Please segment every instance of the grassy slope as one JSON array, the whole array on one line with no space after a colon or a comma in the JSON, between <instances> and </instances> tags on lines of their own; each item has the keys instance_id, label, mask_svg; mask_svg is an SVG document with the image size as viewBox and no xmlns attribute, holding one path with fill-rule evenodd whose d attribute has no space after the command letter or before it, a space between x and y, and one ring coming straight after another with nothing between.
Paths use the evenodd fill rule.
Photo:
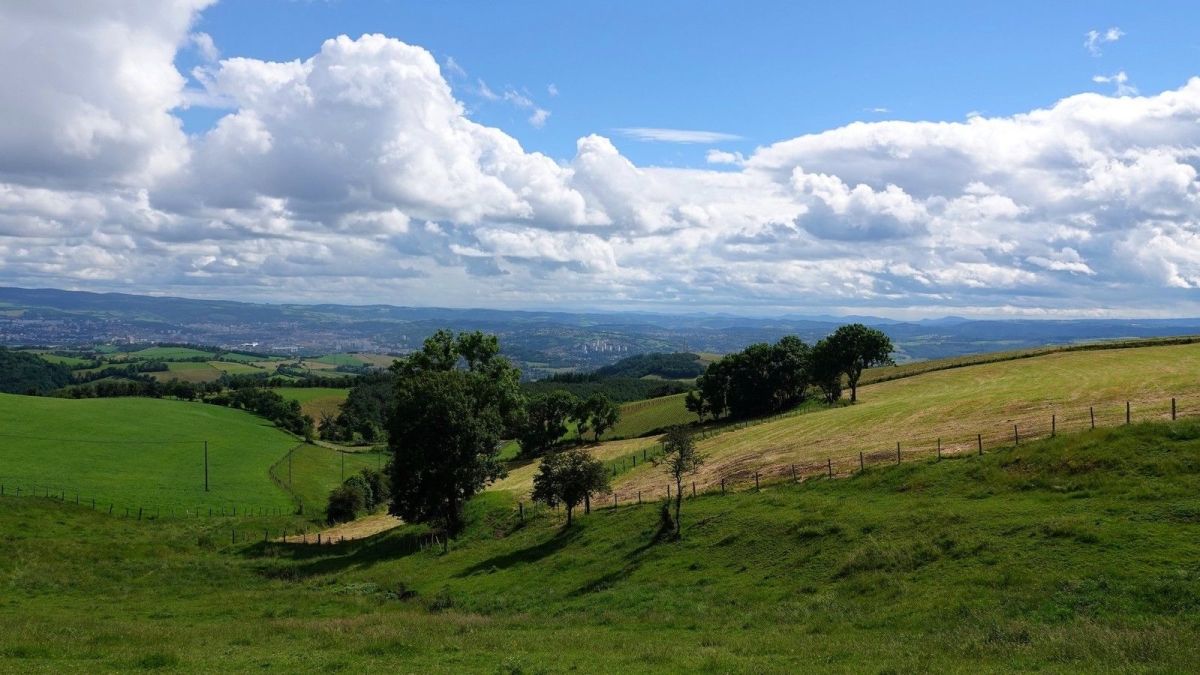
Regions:
<instances>
[{"instance_id":1,"label":"grassy slope","mask_svg":"<svg viewBox=\"0 0 1200 675\"><path fill-rule=\"evenodd\" d=\"M150 373L157 379L164 382L174 379L195 383L214 381L221 377L221 371L206 362L192 362L182 361L180 362L166 362L168 370Z\"/></svg>"},{"instance_id":2,"label":"grassy slope","mask_svg":"<svg viewBox=\"0 0 1200 675\"><path fill-rule=\"evenodd\" d=\"M1134 419L1161 419L1169 414L1171 396L1178 396L1180 414L1200 414L1200 344L1091 351L1075 351L934 372L861 387L859 404L792 416L721 433L698 444L710 460L698 479L701 486L718 484L722 476L751 480L753 470L784 470L789 463L821 462L834 457L836 471L857 467L859 452L888 454L899 440L904 448L932 452L939 436L947 448L965 451L974 448L977 434L983 434L985 446L1011 442L1014 424L1018 424L1023 438L1049 435L1052 414L1057 416L1058 431L1083 429L1088 423L1088 406L1095 406L1099 426L1123 423L1125 400L1132 400ZM649 467L638 467L618 480L622 493L663 488L660 474Z\"/></svg>"},{"instance_id":3,"label":"grassy slope","mask_svg":"<svg viewBox=\"0 0 1200 675\"><path fill-rule=\"evenodd\" d=\"M241 374L255 374L267 372L263 369L255 366L249 363L242 362L222 361L210 361L206 364L222 372L234 375Z\"/></svg>"},{"instance_id":4,"label":"grassy slope","mask_svg":"<svg viewBox=\"0 0 1200 675\"><path fill-rule=\"evenodd\" d=\"M341 483L343 473L347 478L363 468L381 468L385 459L382 453L343 453L316 445L299 445L292 451L290 473L287 457L272 467L272 474L279 484L287 487L303 504L306 517L319 520L324 511L329 493Z\"/></svg>"},{"instance_id":5,"label":"grassy slope","mask_svg":"<svg viewBox=\"0 0 1200 675\"><path fill-rule=\"evenodd\" d=\"M78 400L0 395L0 479L9 491L20 485L27 491L31 485L62 487L72 496L77 490L83 498L135 508L139 506L180 509L212 506L271 507L291 505L287 495L271 483L267 469L298 442L269 423L242 411L204 404L141 398L88 399ZM203 490L203 443L209 441L210 493Z\"/></svg>"},{"instance_id":6,"label":"grassy slope","mask_svg":"<svg viewBox=\"0 0 1200 675\"><path fill-rule=\"evenodd\" d=\"M621 405L621 418L617 425L604 436L604 438L632 438L644 435L654 430L661 429L676 424L688 423L695 420L695 415L684 408L684 394L680 394L626 403Z\"/></svg>"},{"instance_id":7,"label":"grassy slope","mask_svg":"<svg viewBox=\"0 0 1200 675\"><path fill-rule=\"evenodd\" d=\"M201 357L213 357L213 352L202 351L194 349L182 347L168 347L156 346L129 353L129 357L137 357L145 359L183 359Z\"/></svg>"},{"instance_id":8,"label":"grassy slope","mask_svg":"<svg viewBox=\"0 0 1200 675\"><path fill-rule=\"evenodd\" d=\"M255 544L230 547L228 532L191 522L137 524L31 500L0 500L0 533L15 554L0 558L0 654L14 670L124 670L162 666L193 670L268 670L584 672L1012 671L1191 670L1200 656L1200 542L1193 531L1200 515L1200 425L1182 423L1097 431L990 455L872 470L854 478L687 501L683 542L657 541L655 505L601 510L562 533L557 513L534 512L523 525L497 494L473 504L472 528L448 555L412 551L409 527L363 543L324 548Z\"/></svg>"}]
</instances>

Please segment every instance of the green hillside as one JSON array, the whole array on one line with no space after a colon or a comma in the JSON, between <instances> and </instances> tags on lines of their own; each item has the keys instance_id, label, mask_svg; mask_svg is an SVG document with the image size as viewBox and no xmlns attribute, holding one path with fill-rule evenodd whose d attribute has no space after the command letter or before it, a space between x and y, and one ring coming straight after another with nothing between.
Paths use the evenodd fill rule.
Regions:
<instances>
[{"instance_id":1,"label":"green hillside","mask_svg":"<svg viewBox=\"0 0 1200 675\"><path fill-rule=\"evenodd\" d=\"M285 487L303 504L305 517L311 520L322 520L329 493L342 482L343 476L349 477L364 468L381 469L384 465L384 453L362 452L343 452L316 445L298 445L271 469L272 476L279 484Z\"/></svg>"},{"instance_id":2,"label":"green hillside","mask_svg":"<svg viewBox=\"0 0 1200 675\"><path fill-rule=\"evenodd\" d=\"M656 504L599 510L563 532L561 514L528 510L524 524L500 494L472 503L470 530L446 553L416 550L420 529L403 528L362 543L323 547L261 543L261 529L283 527L283 521L250 524L233 546L229 529L205 527L203 521L131 522L40 500L0 499L0 529L14 554L0 557L0 658L15 671L104 670L427 672L972 672L1191 671L1200 656L1200 541L1193 530L1200 521L1200 424L1180 422L1077 434L978 457L880 467L857 477L687 500L682 542L658 537Z\"/></svg>"},{"instance_id":3,"label":"green hillside","mask_svg":"<svg viewBox=\"0 0 1200 675\"><path fill-rule=\"evenodd\" d=\"M299 441L262 419L238 410L211 405L143 398L86 399L82 400L0 395L0 481L7 491L55 488L106 504L176 510L234 506L263 508L290 507L291 499L272 483L267 470ZM210 492L204 492L204 440L208 440Z\"/></svg>"}]
</instances>

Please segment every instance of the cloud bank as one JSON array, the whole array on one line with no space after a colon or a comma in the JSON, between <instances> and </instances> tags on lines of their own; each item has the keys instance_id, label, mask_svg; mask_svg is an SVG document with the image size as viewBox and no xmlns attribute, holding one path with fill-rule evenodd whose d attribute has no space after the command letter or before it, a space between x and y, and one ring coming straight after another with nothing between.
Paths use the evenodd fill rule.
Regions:
<instances>
[{"instance_id":1,"label":"cloud bank","mask_svg":"<svg viewBox=\"0 0 1200 675\"><path fill-rule=\"evenodd\" d=\"M1200 290L1200 78L1156 95L1114 97L1085 92L1011 118L974 116L963 122L863 122L765 145L744 156L714 148L707 159L726 170L638 167L602 135L582 137L572 157L554 158L526 150L508 133L473 121L428 50L382 35L331 38L303 61L270 62L222 54L210 38L191 29L208 0L80 3L50 0L0 5L0 102L0 284L265 299L580 308L707 309L764 313L822 308L926 313L1037 314L1199 314ZM209 132L188 137L176 113L197 100L221 101L229 110ZM173 61L180 49L197 49L206 60L193 75L204 91L193 92ZM724 137L688 134L687 142L718 143Z\"/></svg>"}]
</instances>

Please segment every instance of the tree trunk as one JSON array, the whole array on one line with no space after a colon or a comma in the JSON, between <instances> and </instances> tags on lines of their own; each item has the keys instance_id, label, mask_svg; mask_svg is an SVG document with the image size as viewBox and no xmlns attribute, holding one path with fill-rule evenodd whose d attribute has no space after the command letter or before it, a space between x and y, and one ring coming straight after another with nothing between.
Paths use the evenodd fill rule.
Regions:
<instances>
[{"instance_id":1,"label":"tree trunk","mask_svg":"<svg viewBox=\"0 0 1200 675\"><path fill-rule=\"evenodd\" d=\"M590 513L590 493L584 495L585 515Z\"/></svg>"},{"instance_id":2,"label":"tree trunk","mask_svg":"<svg viewBox=\"0 0 1200 675\"><path fill-rule=\"evenodd\" d=\"M573 522L573 511L574 505L567 504L567 527L571 526Z\"/></svg>"},{"instance_id":3,"label":"tree trunk","mask_svg":"<svg viewBox=\"0 0 1200 675\"><path fill-rule=\"evenodd\" d=\"M675 509L675 527L677 536L680 535L681 529L680 517L682 497L682 482L680 478L677 478L676 482Z\"/></svg>"}]
</instances>

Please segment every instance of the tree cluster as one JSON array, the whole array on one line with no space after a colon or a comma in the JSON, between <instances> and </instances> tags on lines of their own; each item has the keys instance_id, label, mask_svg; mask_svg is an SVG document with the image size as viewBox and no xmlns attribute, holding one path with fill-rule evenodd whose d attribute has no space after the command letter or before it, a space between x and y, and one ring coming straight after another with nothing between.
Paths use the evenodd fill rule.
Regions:
<instances>
[{"instance_id":1,"label":"tree cluster","mask_svg":"<svg viewBox=\"0 0 1200 675\"><path fill-rule=\"evenodd\" d=\"M358 378L350 389L346 400L341 404L338 415L323 414L319 426L319 432L322 439L346 443L361 439L369 444L384 437L387 426L387 417L394 393L395 377L391 372L376 372Z\"/></svg>"},{"instance_id":2,"label":"tree cluster","mask_svg":"<svg viewBox=\"0 0 1200 675\"><path fill-rule=\"evenodd\" d=\"M688 394L685 402L688 409L697 414L700 419L729 417L740 418L767 415L794 407L803 401L811 378L809 369L810 349L799 337L786 336L773 345L762 343L751 345L741 352L728 355L710 365L697 382L697 389Z\"/></svg>"},{"instance_id":3,"label":"tree cluster","mask_svg":"<svg viewBox=\"0 0 1200 675\"><path fill-rule=\"evenodd\" d=\"M525 403L523 413L515 431L523 455L533 456L547 452L564 442L570 422L575 424L578 439L588 433L593 434L593 440L598 441L601 435L619 421L620 408L603 394L594 394L585 400L562 390L528 396Z\"/></svg>"},{"instance_id":4,"label":"tree cluster","mask_svg":"<svg viewBox=\"0 0 1200 675\"><path fill-rule=\"evenodd\" d=\"M563 505L567 513L567 527L573 523L573 511L579 504L588 500L590 494L609 491L609 475L603 464L583 448L575 447L549 454L543 458L533 479L532 499L552 507Z\"/></svg>"}]
</instances>

